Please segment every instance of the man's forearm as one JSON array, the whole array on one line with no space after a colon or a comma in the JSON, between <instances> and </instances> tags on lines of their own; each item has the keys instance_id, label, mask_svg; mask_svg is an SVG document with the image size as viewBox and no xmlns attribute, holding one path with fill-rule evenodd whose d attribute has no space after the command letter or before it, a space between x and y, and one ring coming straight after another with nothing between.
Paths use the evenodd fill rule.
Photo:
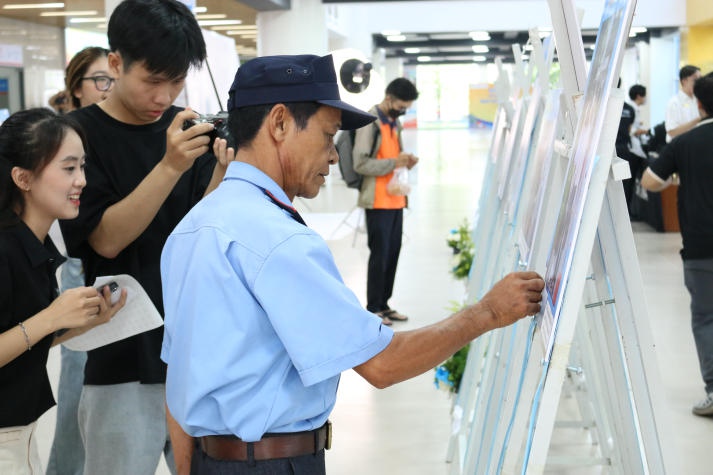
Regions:
<instances>
[{"instance_id":1,"label":"man's forearm","mask_svg":"<svg viewBox=\"0 0 713 475\"><path fill-rule=\"evenodd\" d=\"M106 258L115 258L119 253L140 236L152 221L182 175L159 162L154 168L128 196L106 209L98 225L89 236L89 243L96 252Z\"/></svg>"},{"instance_id":2,"label":"man's forearm","mask_svg":"<svg viewBox=\"0 0 713 475\"><path fill-rule=\"evenodd\" d=\"M191 462L194 444L194 438L187 434L181 427L173 417L170 412L166 404L166 414L167 424L173 452L177 475L190 475Z\"/></svg>"}]
</instances>

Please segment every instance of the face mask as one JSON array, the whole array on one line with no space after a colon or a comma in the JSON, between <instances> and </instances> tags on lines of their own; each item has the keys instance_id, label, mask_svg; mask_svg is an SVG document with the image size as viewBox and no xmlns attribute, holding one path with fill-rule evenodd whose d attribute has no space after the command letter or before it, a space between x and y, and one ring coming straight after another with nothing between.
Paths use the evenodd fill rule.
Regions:
<instances>
[{"instance_id":1,"label":"face mask","mask_svg":"<svg viewBox=\"0 0 713 475\"><path fill-rule=\"evenodd\" d=\"M405 114L405 110L389 109L387 113L389 117L393 118L391 119L396 119L401 116Z\"/></svg>"}]
</instances>

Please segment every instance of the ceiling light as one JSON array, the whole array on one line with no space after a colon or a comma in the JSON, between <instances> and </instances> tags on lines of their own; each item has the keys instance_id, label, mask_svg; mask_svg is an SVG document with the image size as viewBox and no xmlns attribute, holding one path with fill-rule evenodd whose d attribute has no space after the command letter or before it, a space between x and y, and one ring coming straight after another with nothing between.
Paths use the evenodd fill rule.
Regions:
<instances>
[{"instance_id":1,"label":"ceiling light","mask_svg":"<svg viewBox=\"0 0 713 475\"><path fill-rule=\"evenodd\" d=\"M487 60L487 57L482 55L475 55L477 56L473 56L472 59L475 62L483 62Z\"/></svg>"},{"instance_id":2,"label":"ceiling light","mask_svg":"<svg viewBox=\"0 0 713 475\"><path fill-rule=\"evenodd\" d=\"M104 17L100 17L102 18L72 18L68 21L71 23L104 23L108 20Z\"/></svg>"},{"instance_id":3,"label":"ceiling light","mask_svg":"<svg viewBox=\"0 0 713 475\"><path fill-rule=\"evenodd\" d=\"M421 49L416 47L411 47L409 48L405 48L404 51L405 53L410 54L416 54L420 53Z\"/></svg>"},{"instance_id":4,"label":"ceiling light","mask_svg":"<svg viewBox=\"0 0 713 475\"><path fill-rule=\"evenodd\" d=\"M389 36L400 35L402 31L398 30L384 30L380 33L384 36Z\"/></svg>"},{"instance_id":5,"label":"ceiling light","mask_svg":"<svg viewBox=\"0 0 713 475\"><path fill-rule=\"evenodd\" d=\"M632 27L630 31L638 34L639 33L644 33L648 31L646 27Z\"/></svg>"},{"instance_id":6,"label":"ceiling light","mask_svg":"<svg viewBox=\"0 0 713 475\"><path fill-rule=\"evenodd\" d=\"M215 31L228 30L252 30L257 31L257 29L256 25L232 25L228 26L215 26L210 28Z\"/></svg>"},{"instance_id":7,"label":"ceiling light","mask_svg":"<svg viewBox=\"0 0 713 475\"><path fill-rule=\"evenodd\" d=\"M202 13L206 13L208 10L208 8L203 6L196 6L192 10L194 14Z\"/></svg>"},{"instance_id":8,"label":"ceiling light","mask_svg":"<svg viewBox=\"0 0 713 475\"><path fill-rule=\"evenodd\" d=\"M97 15L99 11L95 11L89 10L91 11L73 11L51 12L43 12L38 16L45 17L52 17L75 16L90 16Z\"/></svg>"},{"instance_id":9,"label":"ceiling light","mask_svg":"<svg viewBox=\"0 0 713 475\"><path fill-rule=\"evenodd\" d=\"M57 8L64 8L65 4L63 3L40 3L38 4L8 4L3 6L3 9L11 10L12 9L34 9Z\"/></svg>"},{"instance_id":10,"label":"ceiling light","mask_svg":"<svg viewBox=\"0 0 713 475\"><path fill-rule=\"evenodd\" d=\"M198 14L194 17L198 20L222 19L227 18L227 14Z\"/></svg>"},{"instance_id":11,"label":"ceiling light","mask_svg":"<svg viewBox=\"0 0 713 475\"><path fill-rule=\"evenodd\" d=\"M427 62L431 61L431 57L429 56L418 56L417 59L420 62Z\"/></svg>"},{"instance_id":12,"label":"ceiling light","mask_svg":"<svg viewBox=\"0 0 713 475\"><path fill-rule=\"evenodd\" d=\"M197 23L201 26L212 26L233 25L238 25L243 22L240 20L199 20Z\"/></svg>"},{"instance_id":13,"label":"ceiling light","mask_svg":"<svg viewBox=\"0 0 713 475\"><path fill-rule=\"evenodd\" d=\"M490 34L486 31L474 31L469 33L469 36L475 41L489 41L491 38Z\"/></svg>"},{"instance_id":14,"label":"ceiling light","mask_svg":"<svg viewBox=\"0 0 713 475\"><path fill-rule=\"evenodd\" d=\"M487 53L489 52L489 48L485 45L473 45L472 47L472 51L475 53Z\"/></svg>"},{"instance_id":15,"label":"ceiling light","mask_svg":"<svg viewBox=\"0 0 713 475\"><path fill-rule=\"evenodd\" d=\"M391 35L386 37L387 40L393 42L402 42L406 40L406 36L404 35Z\"/></svg>"}]
</instances>

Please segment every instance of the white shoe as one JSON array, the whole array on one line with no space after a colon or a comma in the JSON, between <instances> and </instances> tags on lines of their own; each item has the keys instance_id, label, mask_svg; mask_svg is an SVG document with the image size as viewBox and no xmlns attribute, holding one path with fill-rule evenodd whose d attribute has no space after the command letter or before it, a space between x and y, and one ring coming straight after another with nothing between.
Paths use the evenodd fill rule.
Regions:
<instances>
[{"instance_id":1,"label":"white shoe","mask_svg":"<svg viewBox=\"0 0 713 475\"><path fill-rule=\"evenodd\" d=\"M713 393L709 393L705 399L694 405L692 409L692 413L699 416L713 416Z\"/></svg>"}]
</instances>

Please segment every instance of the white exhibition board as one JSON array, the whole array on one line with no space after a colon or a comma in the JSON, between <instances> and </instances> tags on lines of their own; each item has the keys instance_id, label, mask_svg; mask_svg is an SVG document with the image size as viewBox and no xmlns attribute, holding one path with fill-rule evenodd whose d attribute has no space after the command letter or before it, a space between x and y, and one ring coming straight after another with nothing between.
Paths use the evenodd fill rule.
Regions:
<instances>
[{"instance_id":1,"label":"white exhibition board","mask_svg":"<svg viewBox=\"0 0 713 475\"><path fill-rule=\"evenodd\" d=\"M665 424L654 409L660 406L649 388L656 387L657 369L651 367L653 349L648 334L640 277L631 267L639 268L625 253L634 244L620 186L610 172L616 131L624 95L614 89L636 2L632 0L606 0L590 73L588 75L573 0L549 0L561 72L560 89L548 89L549 63L526 75L529 85L512 81L519 92L501 100L493 132L490 156L478 208L474 238L476 252L468 284L469 301L477 300L500 278L512 270L534 269L547 279L542 315L485 335L472 343L461 389L454 402L454 428L448 455L452 474L542 473L547 465L607 465L611 473L673 473L662 428ZM562 392L571 393L577 401L583 427L588 427L599 456L559 457L547 455ZM533 51L543 47L532 35Z\"/></svg>"}]
</instances>

